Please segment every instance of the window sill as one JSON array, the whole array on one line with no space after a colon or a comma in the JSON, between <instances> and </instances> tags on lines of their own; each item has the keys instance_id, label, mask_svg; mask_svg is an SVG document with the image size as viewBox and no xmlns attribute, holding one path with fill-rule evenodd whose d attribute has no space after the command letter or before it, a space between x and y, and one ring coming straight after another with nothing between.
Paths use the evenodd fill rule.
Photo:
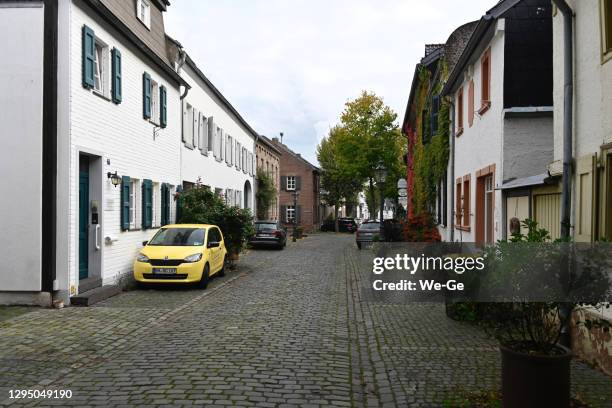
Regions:
<instances>
[{"instance_id":1,"label":"window sill","mask_svg":"<svg viewBox=\"0 0 612 408\"><path fill-rule=\"evenodd\" d=\"M99 91L92 89L91 92L98 97L103 99L109 102L111 101L110 97L107 96L103 93Z\"/></svg>"},{"instance_id":2,"label":"window sill","mask_svg":"<svg viewBox=\"0 0 612 408\"><path fill-rule=\"evenodd\" d=\"M190 144L186 142L183 143L185 148L192 150L194 150L194 146L193 146Z\"/></svg>"},{"instance_id":3,"label":"window sill","mask_svg":"<svg viewBox=\"0 0 612 408\"><path fill-rule=\"evenodd\" d=\"M610 61L612 61L612 50L610 50L602 54L602 60L601 65L603 65Z\"/></svg>"},{"instance_id":4,"label":"window sill","mask_svg":"<svg viewBox=\"0 0 612 408\"><path fill-rule=\"evenodd\" d=\"M461 127L457 129L456 133L456 137L458 137L462 135L464 131L464 129L465 128Z\"/></svg>"},{"instance_id":5,"label":"window sill","mask_svg":"<svg viewBox=\"0 0 612 408\"><path fill-rule=\"evenodd\" d=\"M470 232L471 230L472 229L468 226L455 226L456 229L459 230L466 232Z\"/></svg>"},{"instance_id":6,"label":"window sill","mask_svg":"<svg viewBox=\"0 0 612 408\"><path fill-rule=\"evenodd\" d=\"M130 228L126 231L128 232L132 232L141 231L143 230L140 228Z\"/></svg>"},{"instance_id":7,"label":"window sill","mask_svg":"<svg viewBox=\"0 0 612 408\"><path fill-rule=\"evenodd\" d=\"M481 107L478 111L478 114L482 116L485 113L489 110L491 106L491 102L489 101L483 101L483 103Z\"/></svg>"},{"instance_id":8,"label":"window sill","mask_svg":"<svg viewBox=\"0 0 612 408\"><path fill-rule=\"evenodd\" d=\"M152 124L157 127L160 127L160 124L155 122L156 121L154 121L150 119L148 121Z\"/></svg>"}]
</instances>

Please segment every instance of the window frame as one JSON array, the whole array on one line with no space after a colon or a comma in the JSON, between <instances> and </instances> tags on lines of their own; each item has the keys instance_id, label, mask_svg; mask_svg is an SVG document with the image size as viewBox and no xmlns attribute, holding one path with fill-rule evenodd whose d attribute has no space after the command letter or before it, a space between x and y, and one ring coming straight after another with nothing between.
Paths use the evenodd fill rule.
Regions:
<instances>
[{"instance_id":1,"label":"window frame","mask_svg":"<svg viewBox=\"0 0 612 408\"><path fill-rule=\"evenodd\" d=\"M481 58L481 70L480 74L481 90L481 105L478 111L478 114L481 115L485 113L491 106L491 76L492 72L491 67L491 50L489 47L483 54Z\"/></svg>"},{"instance_id":2,"label":"window frame","mask_svg":"<svg viewBox=\"0 0 612 408\"><path fill-rule=\"evenodd\" d=\"M292 224L295 222L296 218L296 209L294 205L293 204L291 205L287 205L285 209L285 218L286 222Z\"/></svg>"},{"instance_id":3,"label":"window frame","mask_svg":"<svg viewBox=\"0 0 612 408\"><path fill-rule=\"evenodd\" d=\"M147 29L151 30L151 5L149 0L137 0L136 5L136 17ZM144 5L145 9L144 16L141 16L141 12Z\"/></svg>"},{"instance_id":4,"label":"window frame","mask_svg":"<svg viewBox=\"0 0 612 408\"><path fill-rule=\"evenodd\" d=\"M110 88L109 84L110 74L110 57L109 59L110 50L109 45L98 37L94 35L94 86L91 88L92 92L107 99L110 98ZM100 87L98 90L96 87L96 76Z\"/></svg>"},{"instance_id":5,"label":"window frame","mask_svg":"<svg viewBox=\"0 0 612 408\"><path fill-rule=\"evenodd\" d=\"M296 190L297 182L297 177L295 176L287 176L286 181L286 190L289 191L294 191Z\"/></svg>"},{"instance_id":6,"label":"window frame","mask_svg":"<svg viewBox=\"0 0 612 408\"><path fill-rule=\"evenodd\" d=\"M460 137L464 130L464 97L463 84L459 89L457 93L457 124L456 137Z\"/></svg>"},{"instance_id":7,"label":"window frame","mask_svg":"<svg viewBox=\"0 0 612 408\"><path fill-rule=\"evenodd\" d=\"M159 94L160 84L151 77L151 116L149 119L150 122L158 126L160 125L160 101Z\"/></svg>"},{"instance_id":8,"label":"window frame","mask_svg":"<svg viewBox=\"0 0 612 408\"><path fill-rule=\"evenodd\" d=\"M140 208L141 204L141 180L132 178L130 179L129 214L129 224L128 231L138 230L142 224L141 214ZM139 218L141 221L140 226L137 221Z\"/></svg>"}]
</instances>

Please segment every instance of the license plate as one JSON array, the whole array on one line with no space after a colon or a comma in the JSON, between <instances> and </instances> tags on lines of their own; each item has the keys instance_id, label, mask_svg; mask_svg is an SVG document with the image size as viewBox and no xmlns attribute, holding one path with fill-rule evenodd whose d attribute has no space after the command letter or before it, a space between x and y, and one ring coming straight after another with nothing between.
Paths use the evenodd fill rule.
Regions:
<instances>
[{"instance_id":1,"label":"license plate","mask_svg":"<svg viewBox=\"0 0 612 408\"><path fill-rule=\"evenodd\" d=\"M274 235L272 234L262 233L257 236L261 237L271 237Z\"/></svg>"},{"instance_id":2,"label":"license plate","mask_svg":"<svg viewBox=\"0 0 612 408\"><path fill-rule=\"evenodd\" d=\"M177 273L177 269L175 268L153 268L153 274L175 274Z\"/></svg>"}]
</instances>

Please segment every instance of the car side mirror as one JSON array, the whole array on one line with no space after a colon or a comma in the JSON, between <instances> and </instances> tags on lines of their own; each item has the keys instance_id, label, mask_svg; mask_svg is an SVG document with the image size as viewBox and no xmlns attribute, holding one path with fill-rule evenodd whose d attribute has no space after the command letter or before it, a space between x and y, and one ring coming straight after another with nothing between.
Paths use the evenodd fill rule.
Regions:
<instances>
[{"instance_id":1,"label":"car side mirror","mask_svg":"<svg viewBox=\"0 0 612 408\"><path fill-rule=\"evenodd\" d=\"M147 242L146 240L142 242L142 245L145 246L148 244L148 240Z\"/></svg>"},{"instance_id":2,"label":"car side mirror","mask_svg":"<svg viewBox=\"0 0 612 408\"><path fill-rule=\"evenodd\" d=\"M220 246L220 242L209 242L207 246L209 248L215 248Z\"/></svg>"}]
</instances>

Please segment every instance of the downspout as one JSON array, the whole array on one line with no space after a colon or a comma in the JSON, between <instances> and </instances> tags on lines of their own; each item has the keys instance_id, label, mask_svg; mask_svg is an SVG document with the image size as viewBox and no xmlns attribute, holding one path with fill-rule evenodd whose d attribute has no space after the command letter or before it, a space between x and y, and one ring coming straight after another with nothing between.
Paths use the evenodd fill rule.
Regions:
<instances>
[{"instance_id":1,"label":"downspout","mask_svg":"<svg viewBox=\"0 0 612 408\"><path fill-rule=\"evenodd\" d=\"M257 206L256 197L258 185L257 178L257 163L258 163L256 155L257 149L257 145L260 135L256 133L254 144L253 152L255 159L255 164L253 168L254 172L253 181L253 199L252 197L253 203L253 216L256 220L257 218Z\"/></svg>"},{"instance_id":2,"label":"downspout","mask_svg":"<svg viewBox=\"0 0 612 408\"><path fill-rule=\"evenodd\" d=\"M453 211L454 207L455 199L454 197L455 193L455 106L450 97L446 98L450 106L450 119L451 124L450 143L450 153L449 157L450 163L450 196L451 200L449 204L451 210L450 213L450 242L454 242L455 219L455 215Z\"/></svg>"},{"instance_id":3,"label":"downspout","mask_svg":"<svg viewBox=\"0 0 612 408\"><path fill-rule=\"evenodd\" d=\"M177 68L177 72L180 76L180 72L183 66L185 65L186 61L186 53L181 47L179 50L179 59ZM185 87L183 94L180 97L181 102L187 96L189 89L189 87Z\"/></svg>"},{"instance_id":4,"label":"downspout","mask_svg":"<svg viewBox=\"0 0 612 408\"><path fill-rule=\"evenodd\" d=\"M573 21L574 13L565 0L552 0L563 15L564 21L564 110L563 133L563 166L562 181L561 214L561 238L566 241L570 239L571 217L571 171L573 151L573 137L572 133L573 127ZM571 343L570 322L572 311L571 305L567 303L561 303L559 313L562 323L559 341L562 345L571 348ZM569 260L561 262L565 267L562 273L563 279L569 280Z\"/></svg>"},{"instance_id":5,"label":"downspout","mask_svg":"<svg viewBox=\"0 0 612 408\"><path fill-rule=\"evenodd\" d=\"M183 153L183 149L182 134L184 125L183 123L184 117L183 113L184 107L184 99L187 95L190 88L185 85L183 93L180 97L181 109L181 131L179 147L180 156L179 157L179 183L182 183L183 178L182 177ZM179 57L177 66L176 71L180 75L182 67L185 65L186 61L187 53L181 48L179 48Z\"/></svg>"},{"instance_id":6,"label":"downspout","mask_svg":"<svg viewBox=\"0 0 612 408\"><path fill-rule=\"evenodd\" d=\"M561 238L565 240L570 238L571 218L571 169L573 158L573 137L572 133L573 129L573 21L574 13L565 0L552 0L563 15L564 23L564 108L563 131L563 162L562 185L561 210Z\"/></svg>"}]
</instances>

